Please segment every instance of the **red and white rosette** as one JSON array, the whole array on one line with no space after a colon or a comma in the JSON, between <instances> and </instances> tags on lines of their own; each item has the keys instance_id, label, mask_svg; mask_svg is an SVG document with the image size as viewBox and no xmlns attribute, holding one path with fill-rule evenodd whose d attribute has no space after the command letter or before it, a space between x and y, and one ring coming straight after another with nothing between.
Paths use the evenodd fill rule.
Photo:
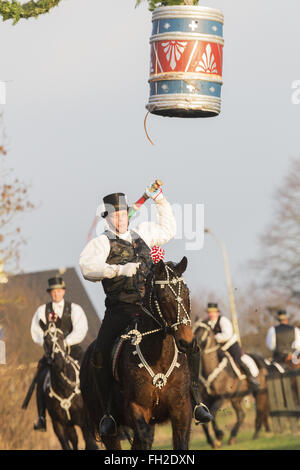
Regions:
<instances>
[{"instance_id":1,"label":"red and white rosette","mask_svg":"<svg viewBox=\"0 0 300 470\"><path fill-rule=\"evenodd\" d=\"M159 246L153 246L151 249L150 255L152 259L154 264L160 263L159 262L159 261L164 260L165 252L165 250Z\"/></svg>"},{"instance_id":2,"label":"red and white rosette","mask_svg":"<svg viewBox=\"0 0 300 470\"><path fill-rule=\"evenodd\" d=\"M56 322L56 321L58 317L56 313L54 312L50 312L48 315L48 321L51 322Z\"/></svg>"}]
</instances>

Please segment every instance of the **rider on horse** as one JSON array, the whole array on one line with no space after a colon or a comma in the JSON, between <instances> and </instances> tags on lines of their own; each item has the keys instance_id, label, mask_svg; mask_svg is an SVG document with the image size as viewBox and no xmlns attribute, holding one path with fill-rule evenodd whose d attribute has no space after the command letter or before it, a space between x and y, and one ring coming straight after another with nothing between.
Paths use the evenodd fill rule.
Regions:
<instances>
[{"instance_id":1,"label":"rider on horse","mask_svg":"<svg viewBox=\"0 0 300 470\"><path fill-rule=\"evenodd\" d=\"M116 423L111 413L111 404L110 399L113 380L110 357L113 343L132 322L141 310L141 305L145 289L145 281L153 263L151 256L151 247L166 243L176 235L176 222L170 205L164 196L160 187L153 193L147 187L146 194L154 200L158 211L158 223L148 222L143 222L134 230L128 230L129 219L128 214L129 207L124 193L115 193L102 198L106 209L101 215L107 223L107 228L104 233L90 241L81 254L79 262L84 278L94 282L101 281L106 295L106 310L96 342L93 357L93 364L97 381L101 386L101 393L104 415L100 421L99 428L100 435L105 436L115 435L116 429ZM199 394L198 379L200 355L197 347L193 354L188 358L192 380L191 392L195 419L202 422L209 422L212 417L205 406L201 405L201 398Z\"/></svg>"},{"instance_id":2,"label":"rider on horse","mask_svg":"<svg viewBox=\"0 0 300 470\"><path fill-rule=\"evenodd\" d=\"M33 317L31 325L31 333L33 341L38 345L43 346L44 340L44 333L39 323L41 319L47 326L50 321L56 321L58 317L62 319L60 328L64 333L66 345L70 348L70 355L80 362L83 354L81 347L79 345L83 340L86 335L88 328L87 318L81 306L64 300L65 292L66 288L64 280L60 277L56 277L48 280L48 286L47 291L51 297L51 302L41 305L37 310ZM46 407L44 401L43 385L48 369L47 361L45 355L39 362L37 374L35 378L37 385L37 397L38 419L34 426L34 430L46 431Z\"/></svg>"},{"instance_id":3,"label":"rider on horse","mask_svg":"<svg viewBox=\"0 0 300 470\"><path fill-rule=\"evenodd\" d=\"M222 357L222 351L227 351L244 372L246 375L249 386L253 392L257 391L259 387L258 382L252 374L250 369L243 359L243 355L235 333L234 334L232 324L228 317L221 315L217 303L208 303L207 310L208 317L203 321L208 324L214 332L216 341L220 346L219 352Z\"/></svg>"},{"instance_id":4,"label":"rider on horse","mask_svg":"<svg viewBox=\"0 0 300 470\"><path fill-rule=\"evenodd\" d=\"M268 330L266 340L266 344L269 350L273 351L273 360L280 363L284 363L287 361L291 360L294 351L300 351L300 331L298 328L288 324L289 320L286 310L280 310L276 313L280 324L275 327L273 326Z\"/></svg>"}]
</instances>

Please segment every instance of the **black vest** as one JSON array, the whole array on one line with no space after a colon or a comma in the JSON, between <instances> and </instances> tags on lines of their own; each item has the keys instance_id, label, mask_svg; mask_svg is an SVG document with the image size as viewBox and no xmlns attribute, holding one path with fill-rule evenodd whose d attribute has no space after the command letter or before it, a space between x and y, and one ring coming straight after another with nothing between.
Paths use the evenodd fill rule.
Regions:
<instances>
[{"instance_id":1,"label":"black vest","mask_svg":"<svg viewBox=\"0 0 300 470\"><path fill-rule=\"evenodd\" d=\"M145 281L153 263L150 254L151 250L139 235L135 231L130 231L132 239L132 243L121 239L110 231L105 231L104 234L108 237L110 244L110 252L106 262L108 264L124 265L128 263L141 263L135 276L130 277L124 276L117 276L111 279L103 279L102 284L106 295L105 306L111 306L120 302L132 303L135 304L140 301L140 297L138 293L145 285Z\"/></svg>"},{"instance_id":2,"label":"black vest","mask_svg":"<svg viewBox=\"0 0 300 470\"><path fill-rule=\"evenodd\" d=\"M64 303L64 308L63 313L61 319L61 329L64 333L64 337L68 336L72 331L73 330L73 326L71 318L71 303L66 301ZM53 312L54 312L52 304L52 302L48 303L46 306L45 312L47 325L48 325L49 321L48 315Z\"/></svg>"},{"instance_id":3,"label":"black vest","mask_svg":"<svg viewBox=\"0 0 300 470\"><path fill-rule=\"evenodd\" d=\"M295 331L293 326L285 324L281 324L275 327L276 339L276 348L273 355L274 360L279 362L284 361L287 355L292 352L292 344L295 340Z\"/></svg>"},{"instance_id":4,"label":"black vest","mask_svg":"<svg viewBox=\"0 0 300 470\"><path fill-rule=\"evenodd\" d=\"M212 328L213 333L216 335L217 333L221 333L222 331L220 325L221 315L219 315L216 323L215 324L214 328ZM209 324L209 318L206 318L204 321L204 323Z\"/></svg>"}]
</instances>

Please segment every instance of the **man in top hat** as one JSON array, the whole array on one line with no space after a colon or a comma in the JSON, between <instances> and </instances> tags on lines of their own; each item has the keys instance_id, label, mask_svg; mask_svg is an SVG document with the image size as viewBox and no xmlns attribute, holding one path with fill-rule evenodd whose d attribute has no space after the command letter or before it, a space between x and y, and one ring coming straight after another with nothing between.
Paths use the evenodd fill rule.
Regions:
<instances>
[{"instance_id":1,"label":"man in top hat","mask_svg":"<svg viewBox=\"0 0 300 470\"><path fill-rule=\"evenodd\" d=\"M104 233L90 241L81 253L79 262L84 279L95 282L101 281L106 295L106 310L96 342L93 357L93 363L97 381L101 386L101 395L105 411L99 425L100 435L110 436L116 434L116 425L111 408L110 395L113 381L110 356L112 347L115 340L133 320L140 310L140 306L144 293L145 281L153 263L150 253L153 246L165 244L175 236L176 230L176 221L169 203L164 196L160 187L153 193L148 187L145 192L155 202L158 213L158 222L144 222L140 224L133 230L129 230L128 206L126 197L124 193L114 193L103 198L105 209L102 215L108 225ZM199 387L195 386L192 392L192 399L195 419L204 422L210 421L212 417L205 406L200 404ZM192 377L198 377L199 362L194 361L195 366L190 367Z\"/></svg>"},{"instance_id":2,"label":"man in top hat","mask_svg":"<svg viewBox=\"0 0 300 470\"><path fill-rule=\"evenodd\" d=\"M48 286L47 291L52 299L49 303L41 305L34 314L31 325L31 333L33 341L38 345L43 346L44 340L44 333L38 321L42 320L46 324L51 321L55 321L58 317L62 319L60 328L63 332L65 337L65 342L69 347L71 356L80 362L83 354L79 345L85 337L88 329L88 324L86 316L82 308L78 305L64 300L66 289L65 281L60 277L56 277L48 280ZM39 362L36 380L37 386L37 396L38 420L34 427L35 430L46 431L46 407L44 401L43 385L48 369L45 355Z\"/></svg>"},{"instance_id":3,"label":"man in top hat","mask_svg":"<svg viewBox=\"0 0 300 470\"><path fill-rule=\"evenodd\" d=\"M266 344L268 348L273 352L273 360L280 363L283 363L291 359L293 351L300 351L300 330L296 327L289 325L289 319L286 310L279 310L277 313L277 317L280 325L270 327L267 333L266 340Z\"/></svg>"},{"instance_id":4,"label":"man in top hat","mask_svg":"<svg viewBox=\"0 0 300 470\"><path fill-rule=\"evenodd\" d=\"M220 346L220 356L223 351L228 351L238 365L239 365L246 375L248 384L252 392L256 392L259 388L259 384L256 379L252 374L250 369L243 359L243 355L236 334L234 333L232 323L229 318L220 313L217 303L208 303L207 310L208 317L203 321L210 326L214 333L216 341Z\"/></svg>"}]
</instances>

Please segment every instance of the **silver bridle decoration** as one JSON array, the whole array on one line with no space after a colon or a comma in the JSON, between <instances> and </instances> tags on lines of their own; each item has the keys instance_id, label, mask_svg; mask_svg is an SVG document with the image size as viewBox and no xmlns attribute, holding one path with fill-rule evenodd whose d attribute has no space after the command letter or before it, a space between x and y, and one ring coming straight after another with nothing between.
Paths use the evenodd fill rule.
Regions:
<instances>
[{"instance_id":1,"label":"silver bridle decoration","mask_svg":"<svg viewBox=\"0 0 300 470\"><path fill-rule=\"evenodd\" d=\"M157 320L153 314L153 312L142 306L143 311L151 317L160 327L150 331L142 333L137 330L137 325L135 325L135 329L129 331L128 333L121 336L122 339L127 339L131 340L131 344L135 346L135 350L132 354L137 354L141 362L139 365L140 368L144 367L148 371L152 378L152 382L157 388L162 389L167 384L167 380L175 367L181 367L177 360L178 358L178 350L174 338L173 338L175 350L173 360L169 369L165 374L161 373L155 374L145 359L142 353L139 345L141 342L143 337L163 330L167 327L172 328L176 331L178 329L178 325L190 325L191 321L188 312L183 304L183 300L180 295L181 291L182 282L184 283L183 277L177 277L173 270L169 266L165 265L166 275L167 276L166 280L152 281L152 288L154 285L160 285L162 289L168 286L173 294L177 303L177 318L176 322L170 326L167 323L162 313L158 300L154 299L153 303L159 316L162 321L163 325ZM179 318L182 309L185 315L183 319ZM170 272L176 276L172 279L170 279ZM176 292L174 288L178 283L178 292ZM150 293L150 307L152 300L152 293Z\"/></svg>"},{"instance_id":2,"label":"silver bridle decoration","mask_svg":"<svg viewBox=\"0 0 300 470\"><path fill-rule=\"evenodd\" d=\"M154 281L154 284L160 285L162 289L168 286L174 296L177 303L177 322L173 324L169 327L175 329L173 330L177 330L178 325L182 324L185 325L191 325L191 320L187 311L183 303L183 300L180 295L181 291L182 283L186 283L185 282L183 277L177 277L177 276L170 280L170 271L173 275L174 272L169 266L165 265L166 274L168 279L164 280ZM154 300L155 306L160 316L164 321L166 323L162 314L158 301ZM181 308L186 316L182 319L180 319ZM178 292L176 292L174 288L178 283Z\"/></svg>"},{"instance_id":3,"label":"silver bridle decoration","mask_svg":"<svg viewBox=\"0 0 300 470\"><path fill-rule=\"evenodd\" d=\"M163 373L154 373L152 369L144 357L138 344L136 346L136 351L134 351L138 356L141 362L139 365L140 368L144 367L148 372L152 378L152 384L157 388L161 389L167 384L167 380L173 371L175 367L179 368L181 366L178 362L178 350L174 338L173 339L175 352L174 350L174 356L171 364L168 370L165 374Z\"/></svg>"},{"instance_id":4,"label":"silver bridle decoration","mask_svg":"<svg viewBox=\"0 0 300 470\"><path fill-rule=\"evenodd\" d=\"M61 353L68 364L69 363L72 367L75 374L75 381L76 382L72 381L61 372L61 375L66 382L71 386L74 387L74 391L66 398L60 397L54 390L51 383L51 375L50 378L50 386L49 397L55 398L59 401L61 408L65 410L69 421L71 420L70 411L71 406L73 398L77 395L81 394L80 387L80 379L79 374L80 368L79 363L68 354L70 349L68 345L68 352L62 349L58 342L58 338L57 334L60 333L63 335L63 331L61 329L57 328L54 322L50 322L48 328L44 333L44 337L49 334L51 340L53 344L51 358L54 359L55 354Z\"/></svg>"}]
</instances>

